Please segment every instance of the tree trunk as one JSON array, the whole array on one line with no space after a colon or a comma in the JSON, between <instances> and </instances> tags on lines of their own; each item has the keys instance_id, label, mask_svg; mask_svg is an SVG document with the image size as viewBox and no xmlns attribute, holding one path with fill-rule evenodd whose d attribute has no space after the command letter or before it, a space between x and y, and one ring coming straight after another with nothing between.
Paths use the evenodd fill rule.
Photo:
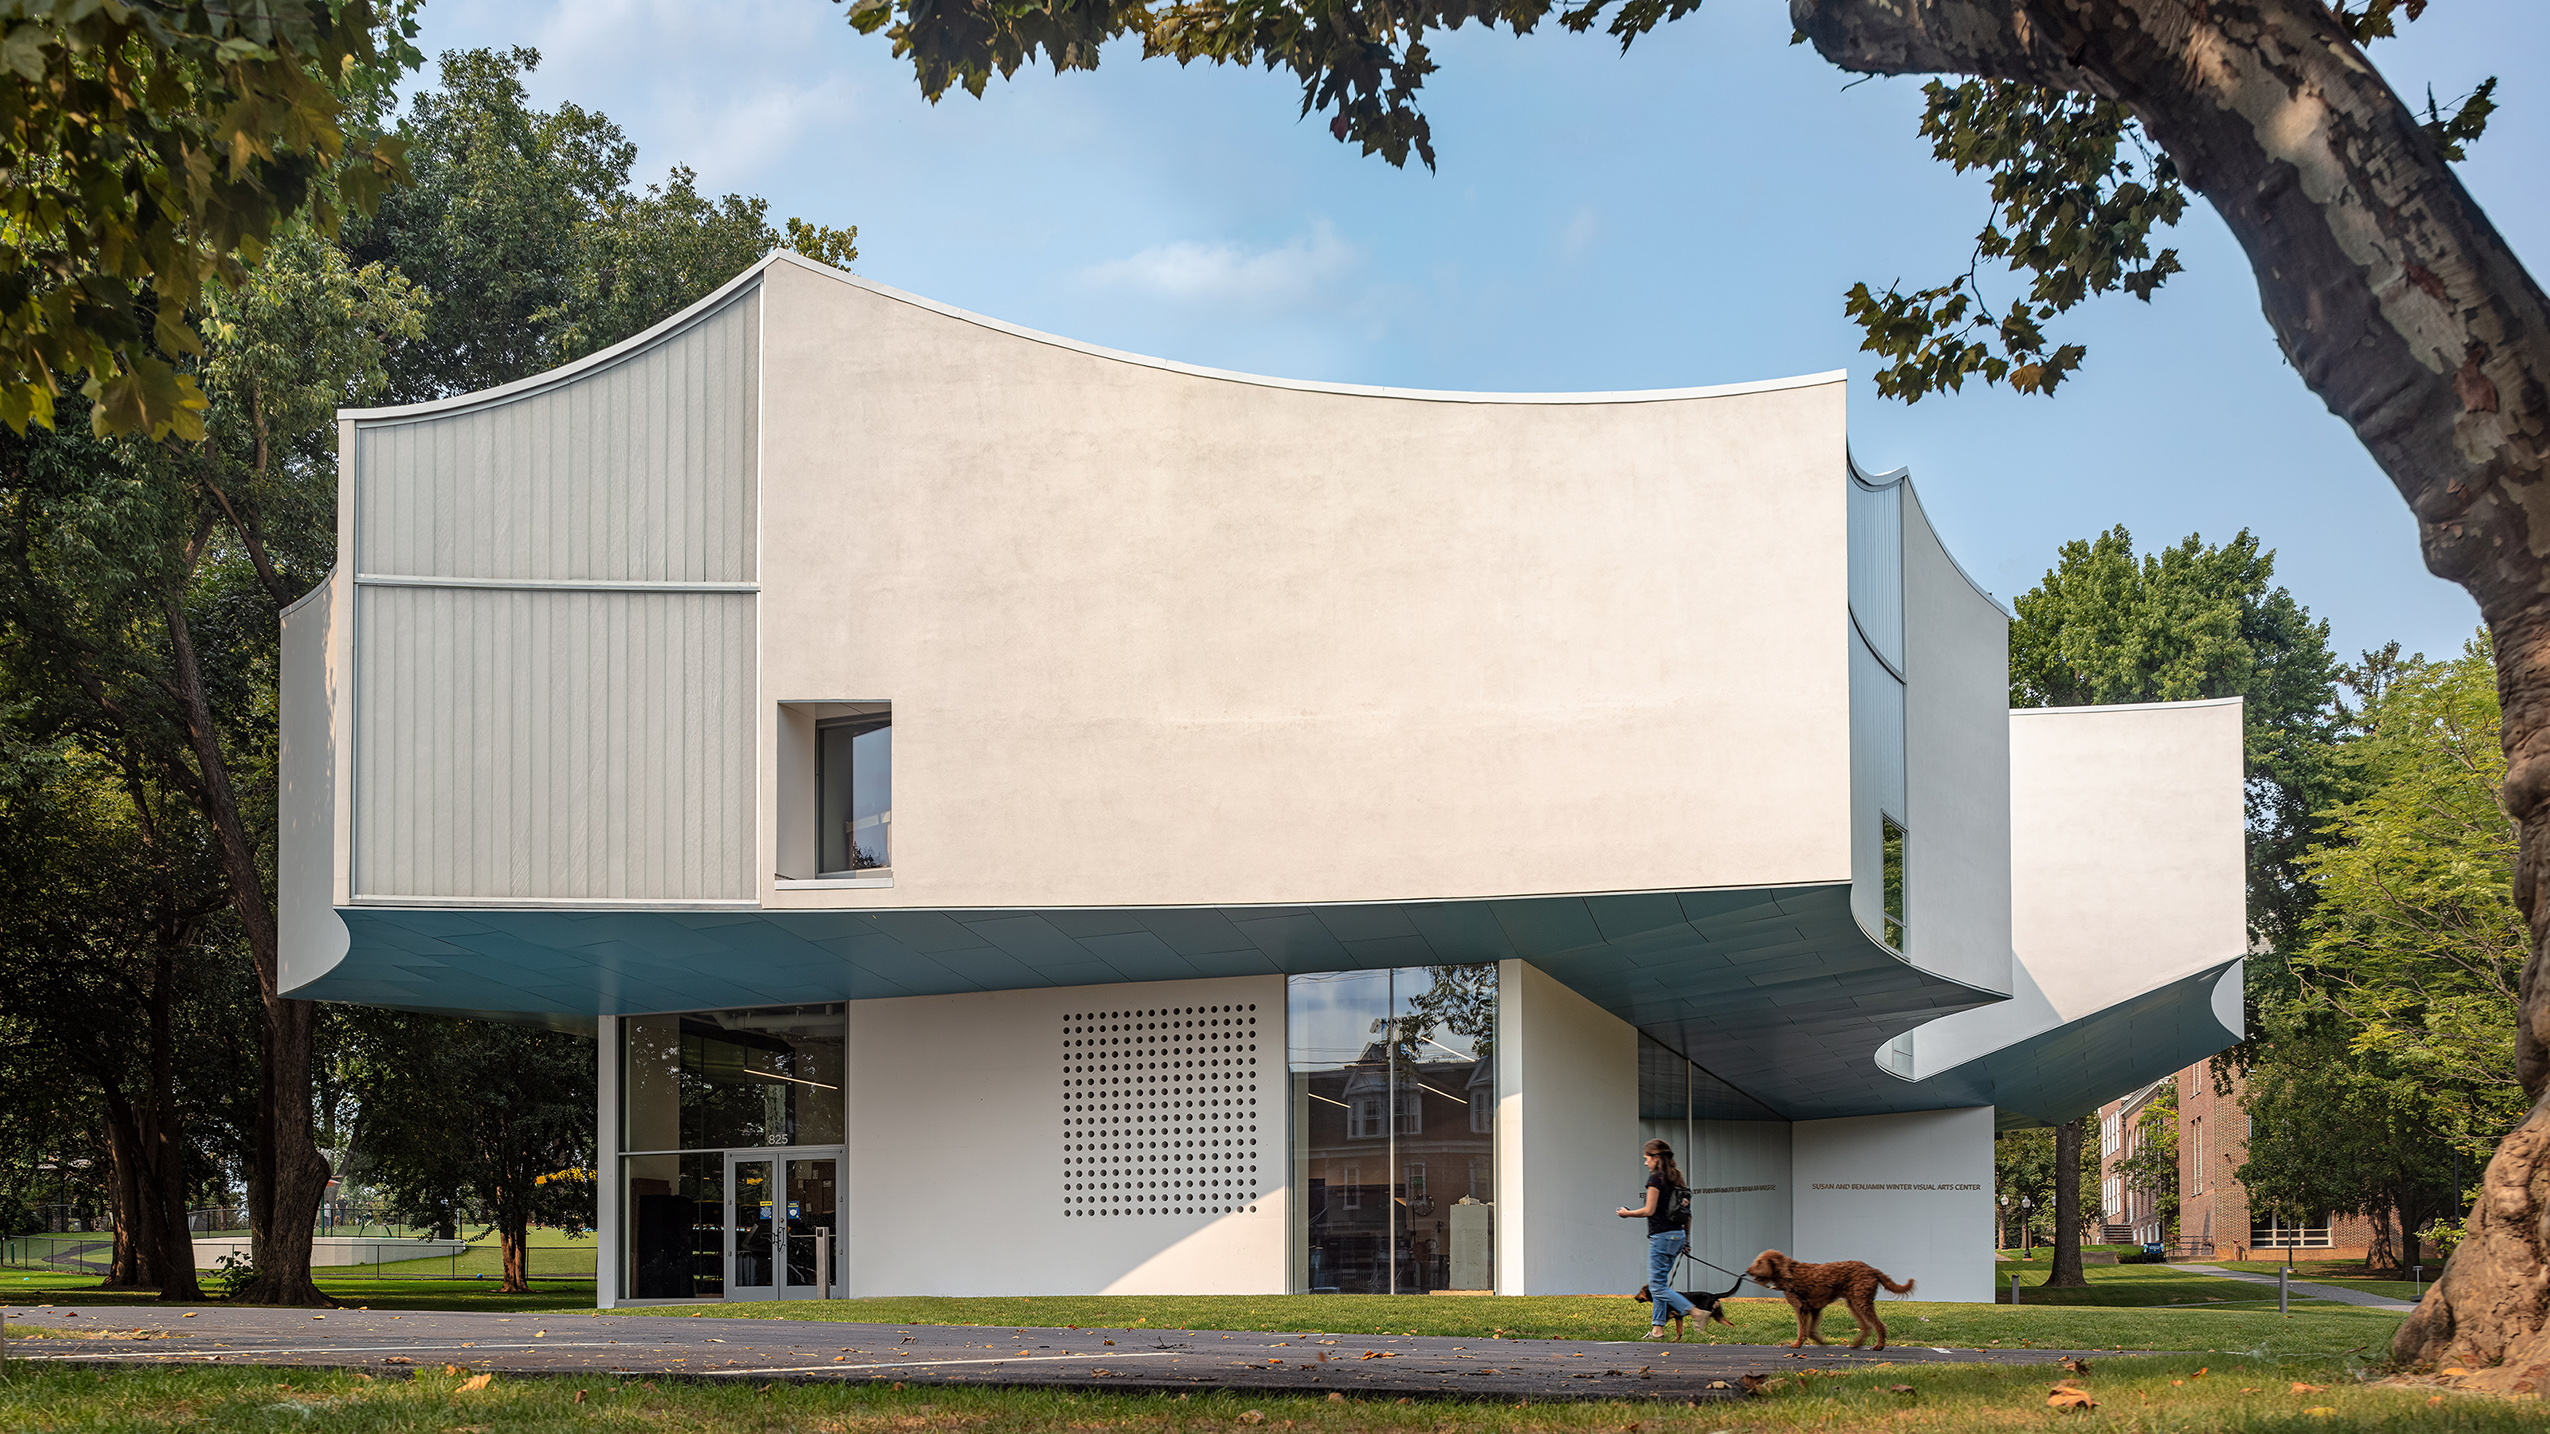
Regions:
<instances>
[{"instance_id":1,"label":"tree trunk","mask_svg":"<svg viewBox=\"0 0 2550 1434\"><path fill-rule=\"evenodd\" d=\"M520 1294L530 1292L527 1277L527 1228L519 1222L507 1220L500 1229L500 1244L502 1277L499 1293Z\"/></svg>"},{"instance_id":2,"label":"tree trunk","mask_svg":"<svg viewBox=\"0 0 2550 1434\"><path fill-rule=\"evenodd\" d=\"M2498 667L2508 769L2501 800L2520 831L2515 894L2533 938L2518 1001L2516 1071L2535 1107L2492 1158L2472 1232L2392 1345L2404 1365L2490 1367L2474 1379L2529 1393L2550 1375L2550 1292L2540 1214L2550 1183L2550 1118L2540 1102L2550 1078L2550 982L2542 978L2550 921L2550 551L2550 302L2455 176L2438 147L2318 0L1791 0L1793 22L1828 61L1864 73L1950 72L2097 94L2124 103L2225 221L2252 264L2266 316L2287 358L2334 415L2348 423L2414 511L2428 568L2468 589L2488 623Z\"/></svg>"},{"instance_id":3,"label":"tree trunk","mask_svg":"<svg viewBox=\"0 0 2550 1434\"><path fill-rule=\"evenodd\" d=\"M250 1228L256 1279L238 1296L247 1302L330 1307L335 1303L315 1286L310 1274L315 1219L330 1173L315 1144L310 1071L315 1012L311 1002L286 999L280 992L277 922L256 850L240 814L182 605L174 595L165 600L163 613L170 639L174 681L196 766L193 795L216 835L220 858L252 957L266 1018L262 1044L256 1149L250 1176Z\"/></svg>"},{"instance_id":4,"label":"tree trunk","mask_svg":"<svg viewBox=\"0 0 2550 1434\"><path fill-rule=\"evenodd\" d=\"M2055 1168L2054 1177L2055 1225L2051 1269L2045 1285L2055 1288L2084 1288L2088 1284L2083 1270L2079 1168L2086 1116L2058 1125L2055 1134Z\"/></svg>"},{"instance_id":5,"label":"tree trunk","mask_svg":"<svg viewBox=\"0 0 2550 1434\"><path fill-rule=\"evenodd\" d=\"M175 945L194 934L190 926L164 932L155 954L154 981L150 1011L150 1078L148 1103L141 1114L139 1133L150 1179L145 1205L154 1223L162 1261L156 1279L162 1301L200 1302L203 1296L196 1274L193 1245L187 1220L182 1123L175 1100L172 1010L175 999Z\"/></svg>"},{"instance_id":6,"label":"tree trunk","mask_svg":"<svg viewBox=\"0 0 2550 1434\"><path fill-rule=\"evenodd\" d=\"M140 1239L150 1227L149 1222L138 1219L144 1185L140 1142L129 1106L110 1080L104 1092L109 1140L108 1210L112 1226L112 1249L109 1271L101 1288L114 1291L148 1288L149 1276Z\"/></svg>"}]
</instances>

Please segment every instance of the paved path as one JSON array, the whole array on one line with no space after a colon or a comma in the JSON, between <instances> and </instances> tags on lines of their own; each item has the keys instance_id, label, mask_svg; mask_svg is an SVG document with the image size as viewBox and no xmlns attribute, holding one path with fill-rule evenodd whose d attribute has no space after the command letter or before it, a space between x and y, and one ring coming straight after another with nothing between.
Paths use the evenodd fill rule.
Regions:
<instances>
[{"instance_id":1,"label":"paved path","mask_svg":"<svg viewBox=\"0 0 2550 1434\"><path fill-rule=\"evenodd\" d=\"M98 1334L99 1338L12 1338L6 1348L11 1360L336 1366L386 1372L448 1364L503 1372L849 1381L1148 1390L1233 1389L1251 1392L1552 1400L1602 1398L1686 1400L1742 1397L1745 1375L1779 1377L1799 1371L1966 1362L2036 1364L2093 1351L1890 1348L1884 1351L1763 1346L1196 1331L906 1325L714 1317L602 1316L586 1312L515 1315L210 1308L188 1313L154 1306L15 1307L5 1310L13 1328Z\"/></svg>"},{"instance_id":2,"label":"paved path","mask_svg":"<svg viewBox=\"0 0 2550 1434\"><path fill-rule=\"evenodd\" d=\"M2339 1286L2293 1280L2288 1284L2288 1293L2294 1297L2320 1299L2364 1307L2406 1311L2415 1307L2412 1302ZM2208 1264L2175 1263L2170 1268L2220 1277L2273 1288L2278 1284L2277 1276L2255 1272L2231 1270Z\"/></svg>"}]
</instances>

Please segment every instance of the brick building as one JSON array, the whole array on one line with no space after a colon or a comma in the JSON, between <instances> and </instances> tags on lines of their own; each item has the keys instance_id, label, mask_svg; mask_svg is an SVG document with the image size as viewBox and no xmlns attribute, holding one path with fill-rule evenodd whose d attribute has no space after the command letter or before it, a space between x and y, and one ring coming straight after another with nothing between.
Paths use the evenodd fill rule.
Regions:
<instances>
[{"instance_id":1,"label":"brick building","mask_svg":"<svg viewBox=\"0 0 2550 1434\"><path fill-rule=\"evenodd\" d=\"M2241 1104L2241 1083L2236 1076L2229 1091L2218 1093L2208 1063L2200 1062L2100 1107L2102 1209L2109 1212L2106 1238L2109 1243L2166 1241L2175 1255L2222 1259L2273 1258L2287 1248L2315 1259L2365 1259L2373 1238L2370 1222L2359 1216L2320 1217L2296 1227L2253 1214L2247 1192L2233 1174L2247 1159L2249 1119ZM2179 1207L2175 1230L2165 1230L2153 1198L2129 1190L2115 1168L2139 1143L2135 1126L2142 1111L2174 1082L2178 1105Z\"/></svg>"}]
</instances>

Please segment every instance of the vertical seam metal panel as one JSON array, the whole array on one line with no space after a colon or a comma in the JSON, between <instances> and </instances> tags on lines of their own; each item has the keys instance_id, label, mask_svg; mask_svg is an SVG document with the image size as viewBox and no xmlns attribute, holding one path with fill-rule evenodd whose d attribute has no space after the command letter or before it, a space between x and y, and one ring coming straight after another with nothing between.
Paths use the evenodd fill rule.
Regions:
<instances>
[{"instance_id":1,"label":"vertical seam metal panel","mask_svg":"<svg viewBox=\"0 0 2550 1434\"><path fill-rule=\"evenodd\" d=\"M364 896L750 899L756 892L756 742L751 739L757 676L758 594L474 590L425 587L359 591L349 621L362 653L351 679L353 888ZM486 408L358 429L349 492L352 570L431 577L751 582L759 564L759 284L698 322L611 367Z\"/></svg>"}]
</instances>

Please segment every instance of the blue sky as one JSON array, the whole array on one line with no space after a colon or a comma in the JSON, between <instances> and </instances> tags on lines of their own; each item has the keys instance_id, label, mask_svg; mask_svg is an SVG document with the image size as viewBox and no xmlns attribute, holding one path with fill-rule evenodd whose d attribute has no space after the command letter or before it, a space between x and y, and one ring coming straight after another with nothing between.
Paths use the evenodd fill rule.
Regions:
<instances>
[{"instance_id":1,"label":"blue sky","mask_svg":"<svg viewBox=\"0 0 2550 1434\"><path fill-rule=\"evenodd\" d=\"M709 191L761 193L777 215L859 225L863 275L953 305L1090 342L1199 364L1303 378L1421 387L1533 391L1675 387L1849 369L1853 450L1869 468L1908 467L1951 551L2004 602L2037 582L2061 543L2123 522L2143 546L2252 529L2277 551L2279 579L2331 626L2341 656L2392 638L2434 655L2454 650L2477 623L2468 598L2423 571L2408 511L2348 432L2309 395L2273 346L2243 257L2201 202L2170 238L2190 266L2149 305L2113 298L2075 312L2060 335L2091 347L2089 370L2050 400L1975 391L1905 406L1877 397L1840 298L1853 281L1931 283L1961 269L1986 209L1982 181L1935 164L1916 134L1918 80L1851 81L1794 46L1780 0L1715 0L1621 54L1600 37L1453 34L1435 47L1442 70L1427 86L1441 169L1398 171L1334 143L1281 76L1150 63L1116 50L1096 74L1034 75L930 107L880 39L858 36L825 0L435 0L423 12L425 50L524 43L545 56L530 89L544 107L567 99L612 115L638 144L644 174L689 164ZM2524 54L2537 62L2502 77L2500 115L2462 177L2537 274L2550 253L2550 14L2537 0L2458 0L2373 55L2402 92L2454 97Z\"/></svg>"}]
</instances>

